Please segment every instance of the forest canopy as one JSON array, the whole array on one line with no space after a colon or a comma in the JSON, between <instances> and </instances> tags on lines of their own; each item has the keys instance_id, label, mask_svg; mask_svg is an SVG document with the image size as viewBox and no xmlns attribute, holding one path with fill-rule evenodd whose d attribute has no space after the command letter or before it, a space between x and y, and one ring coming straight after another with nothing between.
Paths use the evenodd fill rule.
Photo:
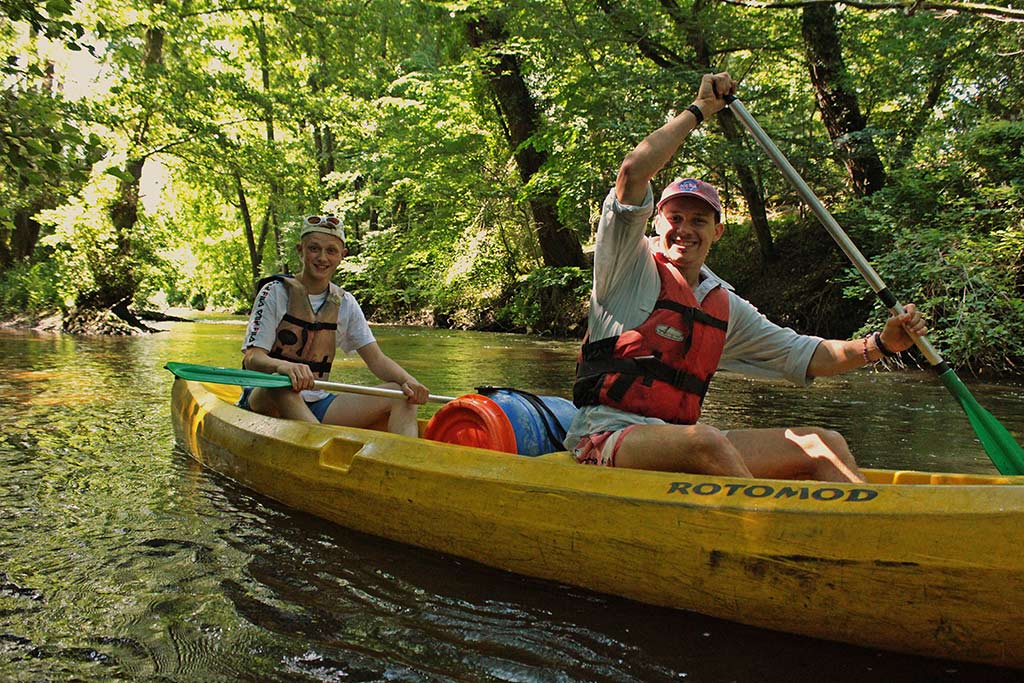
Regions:
<instances>
[{"instance_id":1,"label":"forest canopy","mask_svg":"<svg viewBox=\"0 0 1024 683\"><path fill-rule=\"evenodd\" d=\"M580 336L589 288L589 254L597 215L625 153L691 101L701 74L728 69L740 82L739 96L901 299L925 307L937 347L952 363L978 371L1016 372L1024 354L1024 8L977 3L708 0L348 1L252 3L205 0L49 0L0 0L3 92L0 96L0 189L10 200L0 208L0 307L6 315L61 312L67 331L144 329L139 313L158 304L245 312L261 276L295 269L294 240L303 214L332 212L344 219L352 251L339 276L375 319ZM704 124L656 183L686 174L706 178L722 189L728 229L709 264L772 318L806 332L848 337L877 325L885 314L798 197L728 110Z\"/></svg>"}]
</instances>

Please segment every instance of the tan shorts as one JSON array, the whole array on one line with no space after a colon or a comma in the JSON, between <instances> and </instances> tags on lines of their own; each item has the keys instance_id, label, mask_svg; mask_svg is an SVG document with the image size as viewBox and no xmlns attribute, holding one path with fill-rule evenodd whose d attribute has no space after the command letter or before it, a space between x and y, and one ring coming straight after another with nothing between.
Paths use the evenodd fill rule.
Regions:
<instances>
[{"instance_id":1,"label":"tan shorts","mask_svg":"<svg viewBox=\"0 0 1024 683\"><path fill-rule=\"evenodd\" d=\"M615 459L622 437L640 424L633 424L619 430L595 433L584 437L579 440L573 450L573 455L578 463L610 467L615 467Z\"/></svg>"}]
</instances>

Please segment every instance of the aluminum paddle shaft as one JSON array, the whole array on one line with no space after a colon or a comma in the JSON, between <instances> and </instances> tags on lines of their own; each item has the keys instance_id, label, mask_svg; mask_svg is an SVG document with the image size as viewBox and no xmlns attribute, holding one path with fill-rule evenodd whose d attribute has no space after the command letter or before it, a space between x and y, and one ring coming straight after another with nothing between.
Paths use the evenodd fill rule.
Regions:
<instances>
[{"instance_id":1,"label":"aluminum paddle shaft","mask_svg":"<svg viewBox=\"0 0 1024 683\"><path fill-rule=\"evenodd\" d=\"M731 95L726 97L730 108L797 191L803 200L812 210L833 238L871 287L883 304L895 314L902 314L905 310L864 256L794 168L746 109L740 100ZM910 335L929 363L941 374L947 367L944 360L926 336Z\"/></svg>"},{"instance_id":2,"label":"aluminum paddle shaft","mask_svg":"<svg viewBox=\"0 0 1024 683\"><path fill-rule=\"evenodd\" d=\"M176 362L168 362L164 367L177 377L182 379L209 383L268 388L286 388L292 386L289 376L236 368L227 368ZM402 390L381 387L347 384L319 380L314 382L314 388L329 391L352 393L394 399L407 399ZM427 402L446 403L453 401L454 397L428 394Z\"/></svg>"}]
</instances>

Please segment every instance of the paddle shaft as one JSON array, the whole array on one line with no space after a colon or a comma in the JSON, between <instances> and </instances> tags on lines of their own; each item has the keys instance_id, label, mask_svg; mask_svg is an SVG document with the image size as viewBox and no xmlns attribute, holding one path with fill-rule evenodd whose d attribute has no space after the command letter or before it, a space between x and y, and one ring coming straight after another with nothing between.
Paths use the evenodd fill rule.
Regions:
<instances>
[{"instance_id":1,"label":"paddle shaft","mask_svg":"<svg viewBox=\"0 0 1024 683\"><path fill-rule=\"evenodd\" d=\"M225 384L266 388L291 388L291 379L285 375L235 368L226 368L176 362L168 362L165 366L172 374L182 379L218 384ZM314 388L324 390L359 394L394 399L407 399L406 395L401 390L323 381L314 381ZM454 397L429 394L427 402L446 403L453 401Z\"/></svg>"},{"instance_id":2,"label":"paddle shaft","mask_svg":"<svg viewBox=\"0 0 1024 683\"><path fill-rule=\"evenodd\" d=\"M732 110L784 175L794 186L803 200L812 210L833 238L871 287L883 304L893 313L899 315L904 312L903 307L891 292L878 274L802 178L738 99L730 95L725 98ZM918 336L908 332L928 362L940 375L950 368L925 335Z\"/></svg>"},{"instance_id":3,"label":"paddle shaft","mask_svg":"<svg viewBox=\"0 0 1024 683\"><path fill-rule=\"evenodd\" d=\"M406 395L401 390L367 386L346 384L327 381L314 381L314 388L328 391L343 392L395 399L407 399ZM453 397L429 394L426 402L443 403L447 403L456 399Z\"/></svg>"}]
</instances>

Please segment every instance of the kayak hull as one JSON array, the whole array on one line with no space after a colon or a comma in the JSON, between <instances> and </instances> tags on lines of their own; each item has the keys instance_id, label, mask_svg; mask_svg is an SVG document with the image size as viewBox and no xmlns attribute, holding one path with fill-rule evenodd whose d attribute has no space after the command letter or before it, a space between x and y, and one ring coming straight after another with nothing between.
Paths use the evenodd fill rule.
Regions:
<instances>
[{"instance_id":1,"label":"kayak hull","mask_svg":"<svg viewBox=\"0 0 1024 683\"><path fill-rule=\"evenodd\" d=\"M462 557L513 572L760 627L882 649L1024 669L1024 477L870 471L867 485L730 478L579 466L565 452L532 458L365 430L306 424L266 417L236 408L225 400L224 388L176 379L173 389L172 409L176 439L199 463L286 505L358 531Z\"/></svg>"}]
</instances>

